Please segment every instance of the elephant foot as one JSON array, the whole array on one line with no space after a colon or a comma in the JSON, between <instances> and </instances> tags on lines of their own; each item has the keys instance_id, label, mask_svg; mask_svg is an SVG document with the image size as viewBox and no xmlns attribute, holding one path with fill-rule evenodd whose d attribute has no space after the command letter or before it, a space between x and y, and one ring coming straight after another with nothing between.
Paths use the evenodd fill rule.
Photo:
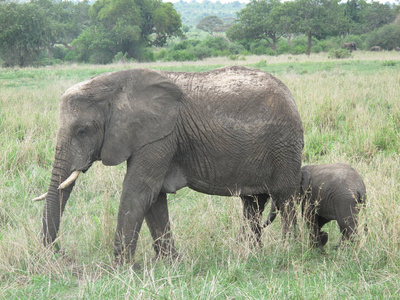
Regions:
<instances>
[{"instance_id":1,"label":"elephant foot","mask_svg":"<svg viewBox=\"0 0 400 300\"><path fill-rule=\"evenodd\" d=\"M123 266L128 265L135 271L139 271L143 269L143 267L138 263L133 260L133 259L125 257L126 256L121 255L115 257L114 262L112 266L112 268L114 271L118 269Z\"/></svg>"},{"instance_id":2,"label":"elephant foot","mask_svg":"<svg viewBox=\"0 0 400 300\"><path fill-rule=\"evenodd\" d=\"M162 242L156 241L153 245L156 254L153 260L164 259L173 260L171 261L178 260L180 256L178 252L175 248L173 244L174 243L166 242Z\"/></svg>"},{"instance_id":3,"label":"elephant foot","mask_svg":"<svg viewBox=\"0 0 400 300\"><path fill-rule=\"evenodd\" d=\"M328 233L324 231L320 231L319 235L315 236L316 235L311 235L312 246L315 248L323 249L323 248L326 244L328 241Z\"/></svg>"},{"instance_id":4,"label":"elephant foot","mask_svg":"<svg viewBox=\"0 0 400 300\"><path fill-rule=\"evenodd\" d=\"M328 241L328 233L324 231L322 231L321 230L320 235L319 237L321 246L325 246Z\"/></svg>"},{"instance_id":5,"label":"elephant foot","mask_svg":"<svg viewBox=\"0 0 400 300\"><path fill-rule=\"evenodd\" d=\"M175 248L171 249L168 252L164 247L163 251L156 251L156 253L152 260L152 262L156 262L162 260L162 261L173 262L171 263L176 262L181 260L181 256L179 253Z\"/></svg>"}]
</instances>

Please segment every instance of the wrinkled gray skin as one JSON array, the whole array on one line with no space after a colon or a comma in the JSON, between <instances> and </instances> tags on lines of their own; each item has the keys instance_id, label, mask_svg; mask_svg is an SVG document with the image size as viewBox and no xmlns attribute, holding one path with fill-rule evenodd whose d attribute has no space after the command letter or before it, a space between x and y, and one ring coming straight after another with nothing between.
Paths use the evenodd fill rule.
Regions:
<instances>
[{"instance_id":1,"label":"wrinkled gray skin","mask_svg":"<svg viewBox=\"0 0 400 300\"><path fill-rule=\"evenodd\" d=\"M354 42L351 42L347 43L343 43L342 45L342 49L346 49L350 51L351 52L357 50L357 44Z\"/></svg>"},{"instance_id":2,"label":"wrinkled gray skin","mask_svg":"<svg viewBox=\"0 0 400 300\"><path fill-rule=\"evenodd\" d=\"M284 84L274 77L260 70L242 67L227 67L208 72L197 73L167 72L144 69L127 70L103 74L71 87L62 96L60 102L60 120L55 157L50 185L46 199L43 218L44 244L51 245L55 241L60 224L60 219L73 186L60 190L56 187L75 170L87 171L94 161L102 161L105 166L115 166L127 160L127 168L120 202L114 249L115 255L123 260L133 258L140 229L145 219L155 243L156 256L177 256L170 230L166 193L173 193L186 186L203 193L226 196L241 195L244 205L244 214L258 240L261 233L260 216L267 198L264 194L270 194L284 213L283 233L288 230L292 223L291 210L283 208L283 204L290 201L298 189L301 178L301 155L303 147L303 132L301 120L292 95Z\"/></svg>"},{"instance_id":3,"label":"wrinkled gray skin","mask_svg":"<svg viewBox=\"0 0 400 300\"><path fill-rule=\"evenodd\" d=\"M360 209L359 204L365 203L366 189L363 180L357 171L347 164L341 163L333 164L309 165L302 167L301 194L301 201L303 213L311 230L311 239L315 247L322 247L328 242L328 233L320 230L322 227L331 220L336 220L340 228L342 235L342 241L347 239L351 240L357 229L357 215ZM271 210L265 225L271 224L275 218L278 210L272 202Z\"/></svg>"}]
</instances>

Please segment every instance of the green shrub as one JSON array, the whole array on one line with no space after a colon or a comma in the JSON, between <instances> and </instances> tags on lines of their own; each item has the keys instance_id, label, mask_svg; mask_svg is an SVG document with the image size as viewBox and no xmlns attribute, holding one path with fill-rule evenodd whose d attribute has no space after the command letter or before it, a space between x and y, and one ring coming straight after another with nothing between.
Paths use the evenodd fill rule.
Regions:
<instances>
[{"instance_id":1,"label":"green shrub","mask_svg":"<svg viewBox=\"0 0 400 300\"><path fill-rule=\"evenodd\" d=\"M230 43L228 47L228 50L233 54L240 54L244 52L245 51L246 51L244 46L238 43Z\"/></svg>"},{"instance_id":2,"label":"green shrub","mask_svg":"<svg viewBox=\"0 0 400 300\"><path fill-rule=\"evenodd\" d=\"M385 61L381 64L384 66L389 67L393 67L397 65L397 62L392 60L388 61Z\"/></svg>"},{"instance_id":3,"label":"green shrub","mask_svg":"<svg viewBox=\"0 0 400 300\"><path fill-rule=\"evenodd\" d=\"M68 51L65 56L64 59L64 61L70 62L74 61L78 61L78 57L76 52L72 51Z\"/></svg>"},{"instance_id":4,"label":"green shrub","mask_svg":"<svg viewBox=\"0 0 400 300\"><path fill-rule=\"evenodd\" d=\"M290 53L291 47L288 42L287 39L280 39L277 43L277 54L279 54Z\"/></svg>"},{"instance_id":5,"label":"green shrub","mask_svg":"<svg viewBox=\"0 0 400 300\"><path fill-rule=\"evenodd\" d=\"M230 56L229 54L229 59L232 60L241 60L245 61L246 59L246 57L233 54L231 54Z\"/></svg>"},{"instance_id":6,"label":"green shrub","mask_svg":"<svg viewBox=\"0 0 400 300\"><path fill-rule=\"evenodd\" d=\"M200 45L210 48L213 52L222 51L228 49L229 43L227 39L223 37L218 36L216 37L210 37L200 42Z\"/></svg>"},{"instance_id":7,"label":"green shrub","mask_svg":"<svg viewBox=\"0 0 400 300\"><path fill-rule=\"evenodd\" d=\"M128 61L129 59L127 58L128 54L127 53L119 52L114 56L113 61L113 63L123 63Z\"/></svg>"},{"instance_id":8,"label":"green shrub","mask_svg":"<svg viewBox=\"0 0 400 300\"><path fill-rule=\"evenodd\" d=\"M193 48L193 52L197 59L202 60L208 57L211 57L212 55L213 54L211 49L204 45L201 44Z\"/></svg>"},{"instance_id":9,"label":"green shrub","mask_svg":"<svg viewBox=\"0 0 400 300\"><path fill-rule=\"evenodd\" d=\"M400 45L400 28L399 24L392 23L375 30L370 33L367 38L367 49L373 46L379 46L383 49L388 50L392 50Z\"/></svg>"},{"instance_id":10,"label":"green shrub","mask_svg":"<svg viewBox=\"0 0 400 300\"><path fill-rule=\"evenodd\" d=\"M261 41L256 41L250 44L250 52L256 55L260 55L267 54L267 49L270 48L269 44L264 40L259 40Z\"/></svg>"},{"instance_id":11,"label":"green shrub","mask_svg":"<svg viewBox=\"0 0 400 300\"><path fill-rule=\"evenodd\" d=\"M168 61L196 61L197 59L197 58L193 52L192 50L178 50L176 51L168 51L168 52L164 58L163 60Z\"/></svg>"},{"instance_id":12,"label":"green shrub","mask_svg":"<svg viewBox=\"0 0 400 300\"><path fill-rule=\"evenodd\" d=\"M307 49L307 46L305 45L298 45L294 46L291 50L291 54L297 55L298 54L302 54L306 53Z\"/></svg>"},{"instance_id":13,"label":"green shrub","mask_svg":"<svg viewBox=\"0 0 400 300\"><path fill-rule=\"evenodd\" d=\"M329 52L328 57L328 58L335 59L341 59L348 58L352 57L352 55L350 51L346 49L333 49Z\"/></svg>"},{"instance_id":14,"label":"green shrub","mask_svg":"<svg viewBox=\"0 0 400 300\"><path fill-rule=\"evenodd\" d=\"M323 40L319 40L316 45L318 52L327 52L331 50L332 49L336 49L341 48L342 43L343 43L339 37L329 37ZM313 52L316 52L314 48L313 46Z\"/></svg>"}]
</instances>

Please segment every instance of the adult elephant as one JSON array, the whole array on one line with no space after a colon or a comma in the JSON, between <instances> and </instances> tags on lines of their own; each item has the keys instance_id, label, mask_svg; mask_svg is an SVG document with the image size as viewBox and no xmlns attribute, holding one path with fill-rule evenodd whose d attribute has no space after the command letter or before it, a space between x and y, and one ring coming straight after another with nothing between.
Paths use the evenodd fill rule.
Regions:
<instances>
[{"instance_id":1,"label":"adult elephant","mask_svg":"<svg viewBox=\"0 0 400 300\"><path fill-rule=\"evenodd\" d=\"M357 44L354 42L350 42L346 43L343 43L342 45L342 49L346 49L350 51L351 52L357 50Z\"/></svg>"},{"instance_id":2,"label":"adult elephant","mask_svg":"<svg viewBox=\"0 0 400 300\"><path fill-rule=\"evenodd\" d=\"M373 51L378 52L382 51L381 47L379 46L372 46L370 49L370 51Z\"/></svg>"},{"instance_id":3,"label":"adult elephant","mask_svg":"<svg viewBox=\"0 0 400 300\"><path fill-rule=\"evenodd\" d=\"M293 98L287 87L275 77L259 70L243 67L226 67L207 72L194 73L157 71L146 69L126 70L103 74L73 86L62 95L60 102L60 120L54 164L48 193L36 199L46 198L43 219L44 244L49 245L55 242L60 223L60 219L78 174L87 171L94 161L101 160L104 165L111 166L127 161L127 171L125 176L119 209L114 251L115 255L123 260L133 258L140 229L145 219L151 233L157 256L177 256L170 230L166 193L173 193L186 186L203 193L226 196L237 195L242 196L245 216L251 223L258 240L261 233L260 217L269 194L283 213L283 233L287 232L291 224L291 202L300 184L301 176L301 157L303 145L303 132L301 120Z\"/></svg>"}]
</instances>

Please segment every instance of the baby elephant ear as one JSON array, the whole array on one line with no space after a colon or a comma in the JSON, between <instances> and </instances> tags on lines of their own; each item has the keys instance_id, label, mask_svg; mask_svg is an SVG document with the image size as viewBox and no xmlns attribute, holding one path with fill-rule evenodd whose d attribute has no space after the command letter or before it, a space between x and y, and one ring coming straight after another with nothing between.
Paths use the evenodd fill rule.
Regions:
<instances>
[{"instance_id":1,"label":"baby elephant ear","mask_svg":"<svg viewBox=\"0 0 400 300\"><path fill-rule=\"evenodd\" d=\"M163 138L170 134L173 130L177 121L181 100L183 94L180 88L167 78L156 71L141 69L116 72L109 80L118 80L120 84L120 88L117 94L111 99L109 123L106 126L104 140L101 155L101 159L105 165L116 165L126 160L136 151L143 146Z\"/></svg>"},{"instance_id":2,"label":"baby elephant ear","mask_svg":"<svg viewBox=\"0 0 400 300\"><path fill-rule=\"evenodd\" d=\"M300 191L302 195L305 195L308 190L309 190L311 182L311 175L308 169L303 167L301 171L302 176L301 180Z\"/></svg>"}]
</instances>

